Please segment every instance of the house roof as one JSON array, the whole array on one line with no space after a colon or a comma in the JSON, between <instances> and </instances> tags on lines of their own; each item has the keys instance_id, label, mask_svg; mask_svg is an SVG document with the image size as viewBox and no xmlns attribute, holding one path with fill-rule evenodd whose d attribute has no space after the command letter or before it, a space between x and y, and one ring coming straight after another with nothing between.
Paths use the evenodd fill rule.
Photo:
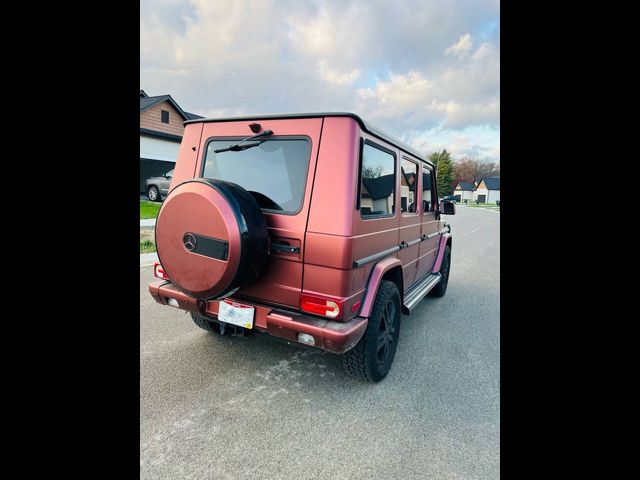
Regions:
<instances>
[{"instance_id":1,"label":"house roof","mask_svg":"<svg viewBox=\"0 0 640 480\"><path fill-rule=\"evenodd\" d=\"M363 178L362 181L370 197L374 200L388 197L392 194L394 187L394 174L390 174L375 178Z\"/></svg>"},{"instance_id":2,"label":"house roof","mask_svg":"<svg viewBox=\"0 0 640 480\"><path fill-rule=\"evenodd\" d=\"M189 117L188 120L195 120L205 118L202 116L198 115L188 112L185 111L184 113Z\"/></svg>"},{"instance_id":3,"label":"house roof","mask_svg":"<svg viewBox=\"0 0 640 480\"><path fill-rule=\"evenodd\" d=\"M456 187L456 189L460 188L458 189L465 191L473 191L476 187L474 183L468 182L464 182L460 181Z\"/></svg>"},{"instance_id":4,"label":"house roof","mask_svg":"<svg viewBox=\"0 0 640 480\"><path fill-rule=\"evenodd\" d=\"M429 173L424 172L424 168L423 171L423 190L430 190L431 188L431 175L430 171ZM429 188L426 187L428 186Z\"/></svg>"},{"instance_id":5,"label":"house roof","mask_svg":"<svg viewBox=\"0 0 640 480\"><path fill-rule=\"evenodd\" d=\"M185 120L186 121L200 119L204 117L182 110L181 108L170 95L153 96L151 97L146 94L143 90L140 90L140 113L158 104L163 102L168 101Z\"/></svg>"},{"instance_id":6,"label":"house roof","mask_svg":"<svg viewBox=\"0 0 640 480\"><path fill-rule=\"evenodd\" d=\"M480 184L483 180L487 190L500 190L500 178L499 176L495 176L493 177L487 177L483 179L478 183Z\"/></svg>"}]
</instances>

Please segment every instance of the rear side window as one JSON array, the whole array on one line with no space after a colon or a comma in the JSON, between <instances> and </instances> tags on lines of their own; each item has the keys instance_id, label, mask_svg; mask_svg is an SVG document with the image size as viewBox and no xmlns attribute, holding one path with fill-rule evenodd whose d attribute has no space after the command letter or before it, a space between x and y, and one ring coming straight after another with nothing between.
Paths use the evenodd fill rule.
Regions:
<instances>
[{"instance_id":1,"label":"rear side window","mask_svg":"<svg viewBox=\"0 0 640 480\"><path fill-rule=\"evenodd\" d=\"M360 195L360 210L362 218L393 215L395 210L395 186L396 182L395 173L395 166L396 162L393 154L369 144L365 143L363 147L362 156Z\"/></svg>"},{"instance_id":2,"label":"rear side window","mask_svg":"<svg viewBox=\"0 0 640 480\"><path fill-rule=\"evenodd\" d=\"M423 163L423 190L422 194L423 204L423 212L426 214L434 211L434 207L433 196L434 192L433 183L433 176L431 171Z\"/></svg>"},{"instance_id":3,"label":"rear side window","mask_svg":"<svg viewBox=\"0 0 640 480\"><path fill-rule=\"evenodd\" d=\"M403 158L401 161L401 176L400 180L401 196L401 212L404 214L416 213L417 209L416 203L417 199L416 190L418 182L418 164Z\"/></svg>"},{"instance_id":4,"label":"rear side window","mask_svg":"<svg viewBox=\"0 0 640 480\"><path fill-rule=\"evenodd\" d=\"M257 146L241 151L230 151L215 153L215 150L226 148L238 143L241 139L216 139L208 142L203 173L204 178L217 179L236 183L251 193L263 209L276 213L295 214L301 210L309 164L311 143L308 138L272 138L262 142Z\"/></svg>"}]
</instances>

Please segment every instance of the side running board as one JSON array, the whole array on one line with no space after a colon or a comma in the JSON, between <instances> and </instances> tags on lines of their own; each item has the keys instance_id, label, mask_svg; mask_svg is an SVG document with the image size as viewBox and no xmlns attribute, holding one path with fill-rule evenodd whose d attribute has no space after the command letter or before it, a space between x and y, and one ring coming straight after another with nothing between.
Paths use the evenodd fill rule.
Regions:
<instances>
[{"instance_id":1,"label":"side running board","mask_svg":"<svg viewBox=\"0 0 640 480\"><path fill-rule=\"evenodd\" d=\"M404 298L403 313L409 314L412 309L416 307L421 300L427 295L432 288L436 286L441 279L441 273L429 273L421 280L414 285L405 293Z\"/></svg>"}]
</instances>

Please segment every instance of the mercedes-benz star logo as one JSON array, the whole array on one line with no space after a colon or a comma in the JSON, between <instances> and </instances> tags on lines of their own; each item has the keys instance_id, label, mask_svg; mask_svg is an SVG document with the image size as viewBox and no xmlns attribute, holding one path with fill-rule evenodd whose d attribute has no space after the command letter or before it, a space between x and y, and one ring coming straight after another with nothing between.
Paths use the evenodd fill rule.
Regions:
<instances>
[{"instance_id":1,"label":"mercedes-benz star logo","mask_svg":"<svg viewBox=\"0 0 640 480\"><path fill-rule=\"evenodd\" d=\"M183 243L186 249L191 252L192 251L196 248L197 242L195 236L191 233L186 233L183 237Z\"/></svg>"}]
</instances>

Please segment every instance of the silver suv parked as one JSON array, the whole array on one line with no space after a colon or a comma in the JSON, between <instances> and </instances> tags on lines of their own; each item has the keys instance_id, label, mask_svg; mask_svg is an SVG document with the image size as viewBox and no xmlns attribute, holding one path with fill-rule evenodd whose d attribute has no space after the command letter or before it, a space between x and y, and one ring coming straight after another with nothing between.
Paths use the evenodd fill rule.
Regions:
<instances>
[{"instance_id":1,"label":"silver suv parked","mask_svg":"<svg viewBox=\"0 0 640 480\"><path fill-rule=\"evenodd\" d=\"M145 182L146 190L148 198L152 201L161 201L168 193L169 188L173 174L174 170L171 170L162 176L156 177L152 177L148 178Z\"/></svg>"}]
</instances>

